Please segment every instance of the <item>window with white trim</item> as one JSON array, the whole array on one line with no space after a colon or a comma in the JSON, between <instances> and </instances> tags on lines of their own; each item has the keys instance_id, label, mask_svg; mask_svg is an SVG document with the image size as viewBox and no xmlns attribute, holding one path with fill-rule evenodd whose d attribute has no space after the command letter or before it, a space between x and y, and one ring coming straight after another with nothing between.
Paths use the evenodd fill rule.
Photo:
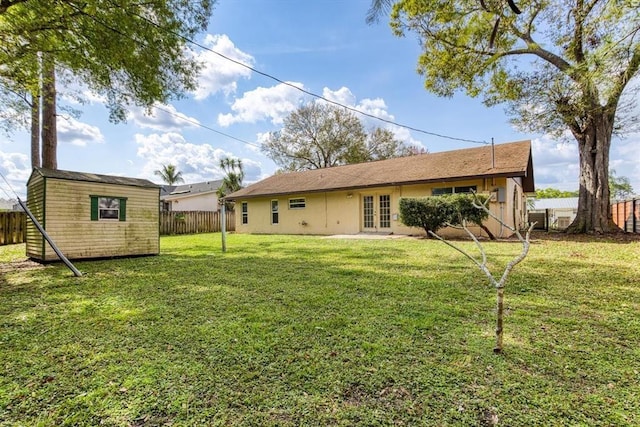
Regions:
<instances>
[{"instance_id":1,"label":"window with white trim","mask_svg":"<svg viewBox=\"0 0 640 427\"><path fill-rule=\"evenodd\" d=\"M464 186L452 187L432 188L432 195L435 196L450 194L471 193L477 191L477 186L473 185L474 186Z\"/></svg>"},{"instance_id":2,"label":"window with white trim","mask_svg":"<svg viewBox=\"0 0 640 427\"><path fill-rule=\"evenodd\" d=\"M127 198L119 197L106 196L90 195L91 206L90 219L93 221L126 221L126 204Z\"/></svg>"},{"instance_id":3,"label":"window with white trim","mask_svg":"<svg viewBox=\"0 0 640 427\"><path fill-rule=\"evenodd\" d=\"M306 206L306 199L304 198L295 198L293 199L289 199L289 209L304 209Z\"/></svg>"},{"instance_id":4,"label":"window with white trim","mask_svg":"<svg viewBox=\"0 0 640 427\"><path fill-rule=\"evenodd\" d=\"M276 225L279 223L279 213L278 200L272 200L271 203L271 224Z\"/></svg>"},{"instance_id":5,"label":"window with white trim","mask_svg":"<svg viewBox=\"0 0 640 427\"><path fill-rule=\"evenodd\" d=\"M242 224L248 224L248 202L242 202L241 205L241 214Z\"/></svg>"}]
</instances>

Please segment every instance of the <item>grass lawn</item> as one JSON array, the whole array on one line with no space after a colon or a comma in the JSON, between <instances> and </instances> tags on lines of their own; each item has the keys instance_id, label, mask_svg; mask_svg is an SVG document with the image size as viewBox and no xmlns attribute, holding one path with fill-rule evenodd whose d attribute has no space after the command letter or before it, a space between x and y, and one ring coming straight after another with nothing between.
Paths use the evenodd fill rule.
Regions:
<instances>
[{"instance_id":1,"label":"grass lawn","mask_svg":"<svg viewBox=\"0 0 640 427\"><path fill-rule=\"evenodd\" d=\"M494 355L495 292L480 271L459 253L439 242L424 240L345 240L316 237L229 235L227 253L221 253L219 234L162 237L160 257L75 262L85 277L75 278L63 264L40 266L25 262L24 245L0 246L0 426L146 426L245 425L250 426L346 425L475 425L640 426L640 242L534 240L529 256L513 272L506 289L505 354ZM499 270L521 247L515 242L486 243L493 269Z\"/></svg>"}]
</instances>

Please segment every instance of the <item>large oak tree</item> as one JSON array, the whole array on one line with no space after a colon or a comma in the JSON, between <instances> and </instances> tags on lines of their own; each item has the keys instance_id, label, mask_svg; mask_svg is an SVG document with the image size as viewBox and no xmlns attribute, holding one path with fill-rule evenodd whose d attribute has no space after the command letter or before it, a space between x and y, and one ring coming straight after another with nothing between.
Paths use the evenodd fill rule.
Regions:
<instances>
[{"instance_id":1,"label":"large oak tree","mask_svg":"<svg viewBox=\"0 0 640 427\"><path fill-rule=\"evenodd\" d=\"M607 232L612 230L608 168L612 135L625 127L625 108L635 104L630 84L640 68L640 10L636 1L573 0L539 1L468 0L434 1L410 0L395 1L373 0L369 20L375 20L382 11L390 11L392 29L399 37L408 32L416 33L423 50L418 63L418 72L424 76L425 87L439 96L450 96L461 90L472 96L482 95L487 105L506 103L515 123L527 130L560 135L568 130L578 143L580 167L578 215L568 231L575 232Z\"/></svg>"}]
</instances>

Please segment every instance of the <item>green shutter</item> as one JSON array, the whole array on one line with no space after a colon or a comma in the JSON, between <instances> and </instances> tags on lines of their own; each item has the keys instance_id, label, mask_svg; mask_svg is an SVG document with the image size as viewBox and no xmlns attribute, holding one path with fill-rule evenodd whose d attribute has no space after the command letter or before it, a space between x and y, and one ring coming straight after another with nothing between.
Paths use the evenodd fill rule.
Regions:
<instances>
[{"instance_id":1,"label":"green shutter","mask_svg":"<svg viewBox=\"0 0 640 427\"><path fill-rule=\"evenodd\" d=\"M90 196L91 198L91 220L93 221L97 221L98 219L98 196Z\"/></svg>"},{"instance_id":2,"label":"green shutter","mask_svg":"<svg viewBox=\"0 0 640 427\"><path fill-rule=\"evenodd\" d=\"M126 198L120 198L119 201L119 221L126 221Z\"/></svg>"}]
</instances>

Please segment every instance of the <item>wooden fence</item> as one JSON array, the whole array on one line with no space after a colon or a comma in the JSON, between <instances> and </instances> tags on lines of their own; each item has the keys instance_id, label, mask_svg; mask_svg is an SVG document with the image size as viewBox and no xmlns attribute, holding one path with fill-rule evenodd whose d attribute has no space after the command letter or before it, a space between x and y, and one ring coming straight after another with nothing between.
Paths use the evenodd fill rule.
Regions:
<instances>
[{"instance_id":1,"label":"wooden fence","mask_svg":"<svg viewBox=\"0 0 640 427\"><path fill-rule=\"evenodd\" d=\"M160 212L160 235L194 234L198 233L217 232L221 231L220 216L220 212L204 211L170 211L170 212ZM226 212L226 231L235 231L235 216L234 212Z\"/></svg>"},{"instance_id":2,"label":"wooden fence","mask_svg":"<svg viewBox=\"0 0 640 427\"><path fill-rule=\"evenodd\" d=\"M613 219L617 226L626 232L636 233L640 233L640 199L633 199L630 200L613 203L611 207Z\"/></svg>"},{"instance_id":3,"label":"wooden fence","mask_svg":"<svg viewBox=\"0 0 640 427\"><path fill-rule=\"evenodd\" d=\"M0 245L6 245L26 242L26 224L27 216L25 212L9 211L11 212L0 212Z\"/></svg>"}]
</instances>

